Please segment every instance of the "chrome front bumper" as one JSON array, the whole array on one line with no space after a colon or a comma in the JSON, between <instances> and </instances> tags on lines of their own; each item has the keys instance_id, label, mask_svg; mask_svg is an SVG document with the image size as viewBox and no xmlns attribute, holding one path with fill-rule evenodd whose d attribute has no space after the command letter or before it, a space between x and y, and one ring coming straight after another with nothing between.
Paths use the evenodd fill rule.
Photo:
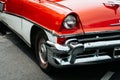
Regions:
<instances>
[{"instance_id":1,"label":"chrome front bumper","mask_svg":"<svg viewBox=\"0 0 120 80\"><path fill-rule=\"evenodd\" d=\"M69 65L80 64L84 64L94 62L99 62L108 60L112 60L120 58L120 55L117 53L116 55L116 51L120 51L120 40L116 40L100 41L92 42L80 43L76 40L78 39L70 39L68 40L67 40L64 46L62 45L56 44L49 41L46 42L46 45L50 54L49 55L49 59L50 63L56 66ZM96 50L96 53L91 56L85 57L77 57L78 54L84 54L85 51L89 51L90 50ZM112 47L113 51L112 54L99 55L98 52L99 54L99 49L105 49L105 48L109 49L109 48L111 49ZM61 57L60 55L68 55L64 57L64 56Z\"/></svg>"}]
</instances>

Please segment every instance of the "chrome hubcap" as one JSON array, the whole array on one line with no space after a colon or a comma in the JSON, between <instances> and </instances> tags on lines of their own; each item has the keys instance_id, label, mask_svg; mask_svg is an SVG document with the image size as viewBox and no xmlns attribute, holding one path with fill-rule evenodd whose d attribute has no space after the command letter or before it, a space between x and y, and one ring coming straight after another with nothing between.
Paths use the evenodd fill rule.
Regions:
<instances>
[{"instance_id":1,"label":"chrome hubcap","mask_svg":"<svg viewBox=\"0 0 120 80\"><path fill-rule=\"evenodd\" d=\"M39 51L39 55L40 59L43 64L47 64L47 58L46 60L47 56L47 52L45 44L41 44L40 47Z\"/></svg>"}]
</instances>

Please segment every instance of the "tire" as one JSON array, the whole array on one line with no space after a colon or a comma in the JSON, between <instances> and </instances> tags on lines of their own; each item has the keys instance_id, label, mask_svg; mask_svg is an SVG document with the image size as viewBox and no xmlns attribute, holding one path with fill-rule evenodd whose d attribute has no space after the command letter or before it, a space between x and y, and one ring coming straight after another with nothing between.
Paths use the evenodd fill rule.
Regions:
<instances>
[{"instance_id":1,"label":"tire","mask_svg":"<svg viewBox=\"0 0 120 80\"><path fill-rule=\"evenodd\" d=\"M45 32L40 32L40 30L37 34L35 42L36 42L35 47L36 52L35 50L36 54L40 67L43 71L48 73L49 72L51 71L52 67L49 63L48 60L48 53L47 49L45 45L45 43L47 40L47 38L45 34L43 33Z\"/></svg>"}]
</instances>

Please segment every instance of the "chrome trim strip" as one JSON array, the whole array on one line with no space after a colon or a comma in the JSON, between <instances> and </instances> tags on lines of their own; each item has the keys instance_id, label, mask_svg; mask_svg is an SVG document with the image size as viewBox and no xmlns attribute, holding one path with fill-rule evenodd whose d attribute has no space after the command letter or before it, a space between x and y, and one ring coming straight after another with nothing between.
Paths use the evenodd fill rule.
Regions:
<instances>
[{"instance_id":1,"label":"chrome trim strip","mask_svg":"<svg viewBox=\"0 0 120 80\"><path fill-rule=\"evenodd\" d=\"M45 28L44 27L43 25L39 25L39 24L33 21L22 16L17 14L5 11L2 13L4 13L16 16L24 19L36 25L37 26L38 26L43 29L52 34L53 34L53 36L64 38L65 37L72 37L79 36L90 35L98 33L97 34L109 33L120 32L120 30L116 30L108 31L102 31L98 32L100 31L92 32L83 33L71 34L67 34L61 35L54 32L56 31L52 30L51 31Z\"/></svg>"},{"instance_id":2,"label":"chrome trim strip","mask_svg":"<svg viewBox=\"0 0 120 80\"><path fill-rule=\"evenodd\" d=\"M102 31L90 32L79 33L75 34L71 34L59 35L59 37L64 37L62 38L67 37L69 37L67 38L72 37L83 36L94 35L107 34L111 33L109 34L114 33L120 33L120 30L112 30L110 31Z\"/></svg>"},{"instance_id":3,"label":"chrome trim strip","mask_svg":"<svg viewBox=\"0 0 120 80\"><path fill-rule=\"evenodd\" d=\"M116 23L114 24L110 24L110 26L120 26L120 23Z\"/></svg>"},{"instance_id":4,"label":"chrome trim strip","mask_svg":"<svg viewBox=\"0 0 120 80\"><path fill-rule=\"evenodd\" d=\"M15 16L19 17L28 21L36 25L37 26L38 26L43 29L52 34L55 36L60 36L56 34L55 31L51 30L51 31L45 28L44 27L43 25L39 25L39 24L33 21L22 16L17 14L5 11L2 13L4 13Z\"/></svg>"},{"instance_id":5,"label":"chrome trim strip","mask_svg":"<svg viewBox=\"0 0 120 80\"><path fill-rule=\"evenodd\" d=\"M4 13L16 16L24 19L30 22L43 29L50 33L54 36L55 36L62 38L66 37L64 38L69 37L70 37L78 35L84 35L80 33L81 34L69 34L61 35L54 32L56 31L52 30L49 30L45 28L44 27L44 26L33 21L22 16L17 14L5 11L2 13Z\"/></svg>"},{"instance_id":6,"label":"chrome trim strip","mask_svg":"<svg viewBox=\"0 0 120 80\"><path fill-rule=\"evenodd\" d=\"M33 21L22 16L11 12L3 11L3 13L4 13L16 16L24 19L36 25L37 26L38 26L43 29L50 33L54 36L62 38L66 37L64 38L68 37L72 37L82 35L84 35L84 32L83 34L79 33L81 34L69 34L61 35L54 32L56 31L52 30L51 31L45 28L44 27L44 26Z\"/></svg>"},{"instance_id":7,"label":"chrome trim strip","mask_svg":"<svg viewBox=\"0 0 120 80\"><path fill-rule=\"evenodd\" d=\"M120 30L111 30L109 31L102 31L90 32L86 32L85 35L89 35L98 34L103 34L116 33L120 33Z\"/></svg>"},{"instance_id":8,"label":"chrome trim strip","mask_svg":"<svg viewBox=\"0 0 120 80\"><path fill-rule=\"evenodd\" d=\"M103 55L105 56L96 56L84 58L80 58L76 59L73 65L76 64L85 64L86 62L86 64L91 62L95 62L104 60L108 60L112 58L111 57L107 55ZM60 65L72 65L69 61L65 61L61 59L57 58L53 58L58 61Z\"/></svg>"},{"instance_id":9,"label":"chrome trim strip","mask_svg":"<svg viewBox=\"0 0 120 80\"><path fill-rule=\"evenodd\" d=\"M84 46L85 51L87 49L93 49L96 48L94 49L98 48L99 49L100 48L107 47L111 46L110 47L120 46L120 40L112 40L110 41L103 41L93 42L85 43Z\"/></svg>"}]
</instances>

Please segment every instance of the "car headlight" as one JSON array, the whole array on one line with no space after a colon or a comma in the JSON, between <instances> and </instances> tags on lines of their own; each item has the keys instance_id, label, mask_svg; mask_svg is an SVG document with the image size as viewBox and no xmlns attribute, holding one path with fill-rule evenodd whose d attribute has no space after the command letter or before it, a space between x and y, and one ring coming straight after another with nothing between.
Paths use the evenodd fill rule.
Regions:
<instances>
[{"instance_id":1,"label":"car headlight","mask_svg":"<svg viewBox=\"0 0 120 80\"><path fill-rule=\"evenodd\" d=\"M63 26L67 29L73 29L77 24L77 20L75 16L73 15L69 15L64 19L63 24Z\"/></svg>"}]
</instances>

